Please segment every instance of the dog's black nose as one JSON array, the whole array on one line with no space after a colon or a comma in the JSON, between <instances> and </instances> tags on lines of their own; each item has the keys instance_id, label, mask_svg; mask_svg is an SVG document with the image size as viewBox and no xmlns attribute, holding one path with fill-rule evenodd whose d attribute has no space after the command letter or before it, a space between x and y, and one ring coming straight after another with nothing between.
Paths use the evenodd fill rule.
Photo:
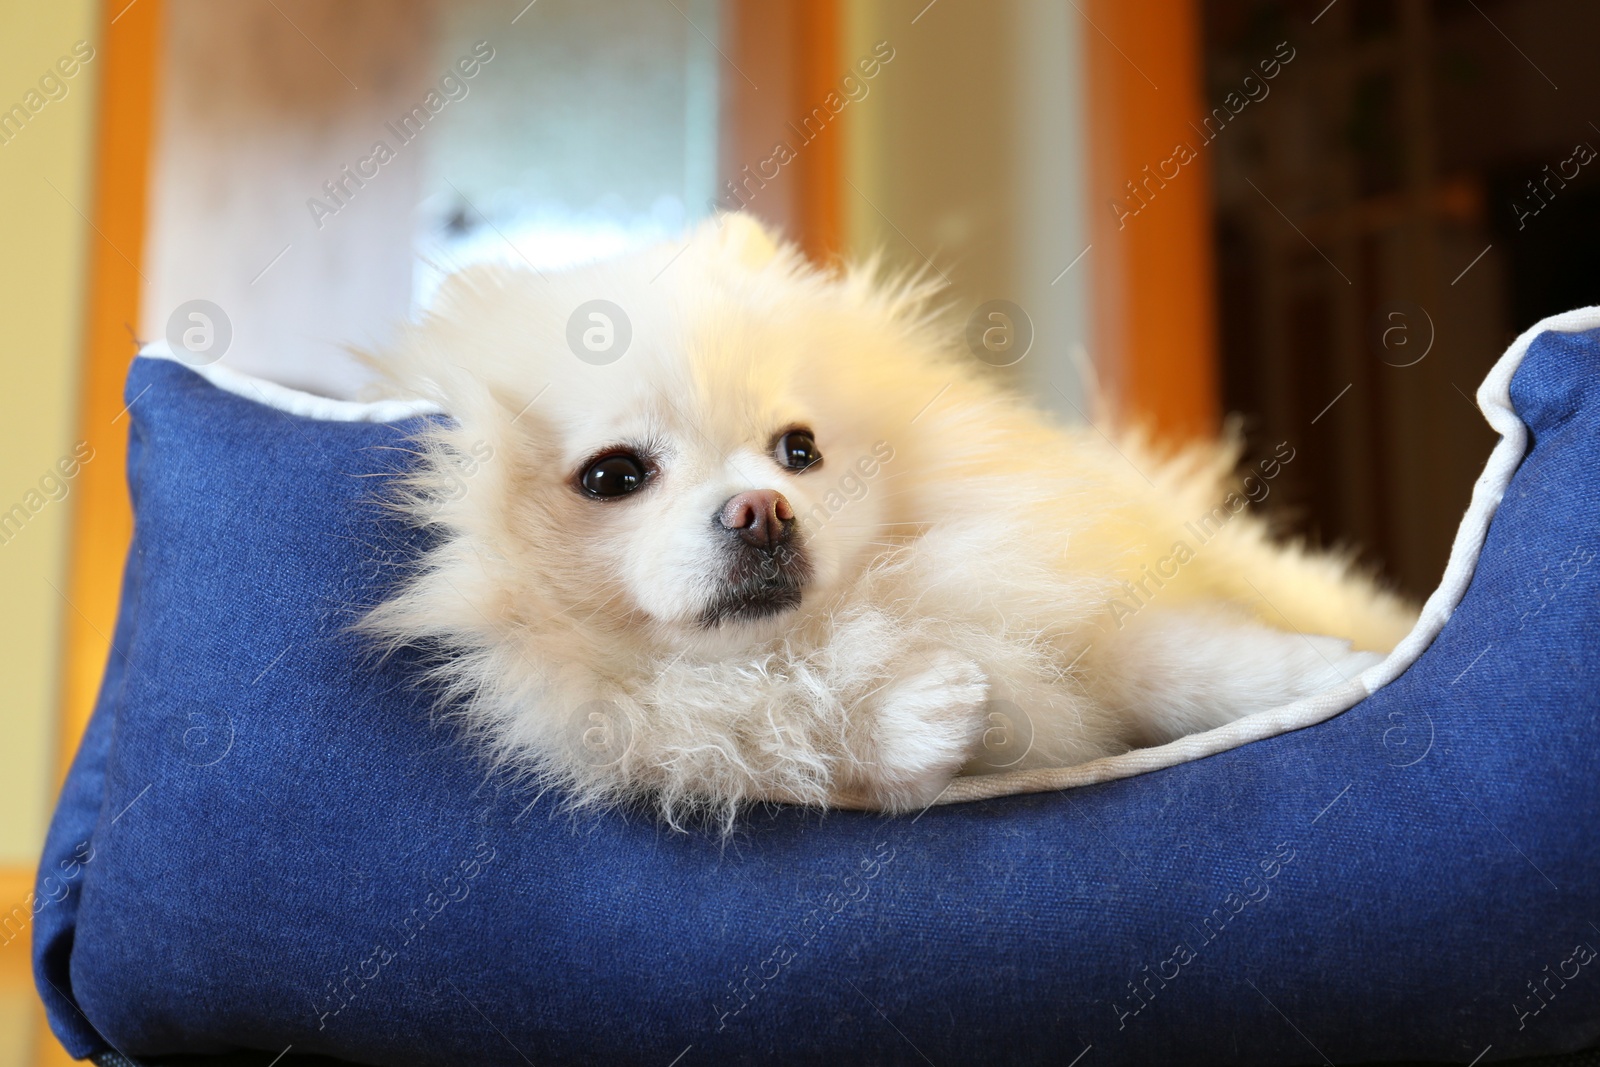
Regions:
<instances>
[{"instance_id":1,"label":"dog's black nose","mask_svg":"<svg viewBox=\"0 0 1600 1067\"><path fill-rule=\"evenodd\" d=\"M723 527L735 533L750 545L765 549L771 549L787 540L794 522L794 513L785 497L774 490L752 490L737 494L726 502L718 515L718 520Z\"/></svg>"}]
</instances>

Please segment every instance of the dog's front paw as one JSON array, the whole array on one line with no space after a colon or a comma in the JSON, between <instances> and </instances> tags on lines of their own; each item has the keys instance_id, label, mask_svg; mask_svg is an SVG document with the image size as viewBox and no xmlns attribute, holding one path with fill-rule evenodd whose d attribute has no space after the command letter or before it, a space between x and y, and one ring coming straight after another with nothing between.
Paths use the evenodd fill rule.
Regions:
<instances>
[{"instance_id":1,"label":"dog's front paw","mask_svg":"<svg viewBox=\"0 0 1600 1067\"><path fill-rule=\"evenodd\" d=\"M873 719L871 762L861 768L862 783L875 805L894 811L920 808L932 803L981 745L989 683L979 665L950 651L937 650L913 662L921 668L887 687L881 694Z\"/></svg>"}]
</instances>

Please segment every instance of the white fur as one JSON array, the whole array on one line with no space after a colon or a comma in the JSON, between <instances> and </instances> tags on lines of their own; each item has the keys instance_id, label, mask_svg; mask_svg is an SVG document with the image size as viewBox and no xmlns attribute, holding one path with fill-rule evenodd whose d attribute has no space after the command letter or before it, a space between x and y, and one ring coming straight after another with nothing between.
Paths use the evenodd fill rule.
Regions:
<instances>
[{"instance_id":1,"label":"white fur","mask_svg":"<svg viewBox=\"0 0 1600 1067\"><path fill-rule=\"evenodd\" d=\"M1130 615L1110 606L1224 497L1236 450L1219 445L1162 458L1132 434L1113 444L1092 428L1059 427L991 383L992 370L961 353L924 307L928 292L914 284L881 285L870 265L835 275L820 272L741 215L704 225L684 248L671 245L549 277L507 268L473 268L448 281L435 308L381 363L398 390L434 401L453 418L421 436L422 458L399 503L439 537L417 572L363 623L388 643L431 646L448 706L494 757L564 788L578 804L652 799L671 821L699 811L727 821L746 800L861 803L896 810L929 804L959 771L988 769L997 721L1025 735L1000 746L1006 767L1058 767L1197 731L1294 700L1362 670L1409 631L1415 613L1340 560L1274 544L1251 514L1234 514ZM775 489L790 501L813 573L796 610L707 629L700 615L725 583L727 540L712 518L732 494ZM584 459L623 443L659 454L661 474L636 494L603 503L580 494L573 480ZM616 302L632 320L633 342L621 360L594 367L569 352L565 332L571 311L595 297ZM796 474L768 454L773 435L796 424L813 429L825 462Z\"/></svg>"}]
</instances>

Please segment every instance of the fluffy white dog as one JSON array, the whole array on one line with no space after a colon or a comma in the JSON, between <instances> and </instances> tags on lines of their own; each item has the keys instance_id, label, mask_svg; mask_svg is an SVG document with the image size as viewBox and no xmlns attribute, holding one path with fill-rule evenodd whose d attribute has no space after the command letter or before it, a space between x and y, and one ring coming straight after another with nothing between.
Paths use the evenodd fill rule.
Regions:
<instances>
[{"instance_id":1,"label":"fluffy white dog","mask_svg":"<svg viewBox=\"0 0 1600 1067\"><path fill-rule=\"evenodd\" d=\"M958 349L926 310L927 286L879 283L872 267L825 274L741 215L706 224L690 240L547 277L522 269L475 267L448 281L434 308L382 362L398 389L434 399L454 420L427 430L401 506L438 536L416 572L364 622L388 643L428 646L457 719L499 759L564 787L578 803L652 800L672 821L699 812L728 823L742 802L758 799L903 809L929 804L962 770L1063 766L1196 732L1309 695L1372 664L1412 626L1413 611L1338 559L1274 545L1230 485L1234 451L1221 445L1166 458L1088 427L1060 427L995 385L993 370Z\"/></svg>"}]
</instances>

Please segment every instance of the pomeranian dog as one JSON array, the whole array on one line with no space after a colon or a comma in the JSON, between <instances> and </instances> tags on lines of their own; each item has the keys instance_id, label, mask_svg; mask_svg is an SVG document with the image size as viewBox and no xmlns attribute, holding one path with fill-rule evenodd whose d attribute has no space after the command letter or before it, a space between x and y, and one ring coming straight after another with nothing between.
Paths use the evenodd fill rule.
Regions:
<instances>
[{"instance_id":1,"label":"pomeranian dog","mask_svg":"<svg viewBox=\"0 0 1600 1067\"><path fill-rule=\"evenodd\" d=\"M446 414L418 436L419 461L402 482L400 507L435 534L418 566L362 624L386 644L428 648L445 707L496 760L563 788L576 804L649 801L673 823L708 815L726 825L751 800L903 810L928 805L963 771L1063 766L1170 740L1314 694L1376 663L1413 625L1414 610L1336 557L1275 545L1231 485L1237 449L1220 444L1162 457L1131 435L1114 443L1094 427L1059 426L996 384L994 369L964 353L928 308L931 285L881 281L874 265L825 273L743 215L707 222L687 240L557 274L477 266L449 278L430 312L379 362L397 391L434 400ZM1003 760L986 748L998 708L1007 709Z\"/></svg>"}]
</instances>

